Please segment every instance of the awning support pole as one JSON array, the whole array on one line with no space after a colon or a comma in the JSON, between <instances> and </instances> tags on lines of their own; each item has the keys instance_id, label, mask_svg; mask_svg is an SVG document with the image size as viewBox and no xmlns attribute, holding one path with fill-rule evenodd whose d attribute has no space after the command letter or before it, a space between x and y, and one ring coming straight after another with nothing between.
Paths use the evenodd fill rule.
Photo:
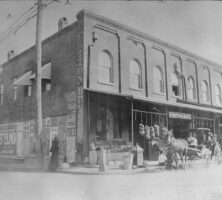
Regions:
<instances>
[{"instance_id":1,"label":"awning support pole","mask_svg":"<svg viewBox=\"0 0 222 200\"><path fill-rule=\"evenodd\" d=\"M132 143L132 148L134 145L134 130L133 117L133 99L131 102L131 129Z\"/></svg>"},{"instance_id":2,"label":"awning support pole","mask_svg":"<svg viewBox=\"0 0 222 200\"><path fill-rule=\"evenodd\" d=\"M214 132L215 135L216 133L216 126L215 122L216 118L215 119L215 115L214 113L213 120Z\"/></svg>"}]
</instances>

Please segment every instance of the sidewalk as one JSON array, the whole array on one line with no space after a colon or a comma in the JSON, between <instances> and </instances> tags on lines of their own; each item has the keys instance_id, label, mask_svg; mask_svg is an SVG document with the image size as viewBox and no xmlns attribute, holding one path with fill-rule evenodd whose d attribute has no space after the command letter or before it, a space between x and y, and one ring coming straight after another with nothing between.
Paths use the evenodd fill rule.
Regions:
<instances>
[{"instance_id":1,"label":"sidewalk","mask_svg":"<svg viewBox=\"0 0 222 200\"><path fill-rule=\"evenodd\" d=\"M158 166L157 162L154 162L150 161L146 167L138 167L134 166L131 170L126 169L112 168L107 167L107 170L104 172L99 172L99 165L87 165L71 166L70 168L66 169L59 168L56 172L63 173L72 174L99 175L106 175L110 174L121 175L127 175L140 173L149 172L147 173L159 172L163 171L165 168L166 167Z\"/></svg>"},{"instance_id":2,"label":"sidewalk","mask_svg":"<svg viewBox=\"0 0 222 200\"><path fill-rule=\"evenodd\" d=\"M63 168L59 167L54 173L74 174L93 175L101 175L114 174L118 175L119 174L123 174L127 175L145 172L153 172L162 171L163 167L158 166L156 161L154 162L150 161L146 167L137 168L136 166L131 169L131 170L107 167L107 170L104 172L99 172L99 165L92 165L86 164L70 166L69 168ZM48 169L49 158L46 158L44 162L44 166L42 167L40 163L39 164L36 158L37 157L31 157L28 159L8 158L0 157L0 171L12 171L33 172L49 172Z\"/></svg>"},{"instance_id":3,"label":"sidewalk","mask_svg":"<svg viewBox=\"0 0 222 200\"><path fill-rule=\"evenodd\" d=\"M74 174L79 175L129 175L141 173L154 173L167 171L165 166L159 166L157 162L155 161L146 161L145 167L138 168L134 167L131 170L115 168L111 168L107 167L107 170L104 172L99 172L99 165L87 165L89 164L71 166L68 168L63 168L59 167L54 173ZM42 168L35 158L32 158L27 161L25 161L21 159L16 159L12 160L8 159L7 160L0 158L0 171L12 171L33 172L49 172L48 169L48 159L46 159L44 163L44 167ZM204 164L202 160L195 160L197 161L192 161L191 165L186 169L189 170L194 170L205 169L210 168L214 166L222 166L222 165L217 165L219 164L214 161L207 161L209 162ZM179 172L182 169L178 169Z\"/></svg>"}]
</instances>

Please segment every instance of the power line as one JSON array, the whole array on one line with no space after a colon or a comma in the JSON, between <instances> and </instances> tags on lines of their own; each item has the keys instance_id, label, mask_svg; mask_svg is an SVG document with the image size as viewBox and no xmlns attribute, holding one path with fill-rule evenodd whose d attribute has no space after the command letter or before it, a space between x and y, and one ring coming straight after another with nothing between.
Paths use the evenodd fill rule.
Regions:
<instances>
[{"instance_id":1,"label":"power line","mask_svg":"<svg viewBox=\"0 0 222 200\"><path fill-rule=\"evenodd\" d=\"M14 33L16 34L17 31L29 21L37 15L37 13L35 13L35 14L31 16L24 21L24 23L21 23L23 24L17 26L15 29ZM43 6L43 10L44 9L48 6L53 3L54 3L52 0L50 3L49 1L46 5L45 3L45 8Z\"/></svg>"},{"instance_id":2,"label":"power line","mask_svg":"<svg viewBox=\"0 0 222 200\"><path fill-rule=\"evenodd\" d=\"M31 11L31 13L33 13L33 9L37 6L35 5L34 5L26 11L14 22L2 33L1 32L0 39L2 37L9 32L13 31L9 29L12 29L13 27L13 26L17 24L18 22L19 24L20 19L21 21L23 17Z\"/></svg>"},{"instance_id":3,"label":"power line","mask_svg":"<svg viewBox=\"0 0 222 200\"><path fill-rule=\"evenodd\" d=\"M34 5L22 14L22 16L17 20L0 35L0 44L3 40L8 39L12 32L14 32L15 35L21 27L22 28L25 24L29 23L27 22L29 21L36 16L36 10L32 10L36 7L36 4ZM44 6L46 6L42 9L44 9L48 6L55 2L55 1L46 0L44 3ZM26 15L26 18L22 19L26 14L27 16L27 13L29 13L27 17Z\"/></svg>"},{"instance_id":4,"label":"power line","mask_svg":"<svg viewBox=\"0 0 222 200\"><path fill-rule=\"evenodd\" d=\"M29 21L37 15L38 14L33 14L35 15L30 16L25 22L18 26L16 28L14 32L14 34L16 34L18 30L22 27ZM1 43L1 39L0 41Z\"/></svg>"}]
</instances>

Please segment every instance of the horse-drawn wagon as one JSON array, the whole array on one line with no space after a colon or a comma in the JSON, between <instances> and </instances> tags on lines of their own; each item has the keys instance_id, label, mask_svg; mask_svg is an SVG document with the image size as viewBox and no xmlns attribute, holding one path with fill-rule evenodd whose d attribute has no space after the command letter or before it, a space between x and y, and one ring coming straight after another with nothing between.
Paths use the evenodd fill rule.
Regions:
<instances>
[{"instance_id":1,"label":"horse-drawn wagon","mask_svg":"<svg viewBox=\"0 0 222 200\"><path fill-rule=\"evenodd\" d=\"M172 130L168 130L165 135L161 136L163 137L157 141L159 148L164 149L167 156L168 163L168 167L172 168L173 167L173 163L175 163L175 167L177 168L181 165L184 170L186 166L190 166L194 160L210 159L214 156L216 158L220 160L221 158L221 151L220 147L217 142L214 147L214 151L212 151L212 149L207 146L212 140L210 139L211 137L210 129L204 128L198 128L196 129L188 129L186 130L183 138L175 138ZM193 136L197 138L197 142L196 146L189 146L188 140L187 140L189 135Z\"/></svg>"}]
</instances>

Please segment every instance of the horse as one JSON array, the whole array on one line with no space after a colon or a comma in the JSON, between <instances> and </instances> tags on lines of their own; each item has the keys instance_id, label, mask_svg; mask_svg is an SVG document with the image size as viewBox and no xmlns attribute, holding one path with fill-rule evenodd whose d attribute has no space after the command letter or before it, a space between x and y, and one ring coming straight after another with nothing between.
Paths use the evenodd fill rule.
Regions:
<instances>
[{"instance_id":1,"label":"horse","mask_svg":"<svg viewBox=\"0 0 222 200\"><path fill-rule=\"evenodd\" d=\"M210 149L206 147L206 146L205 144L201 150L201 158L203 159L203 163L207 163L210 159L211 161L211 155L212 153Z\"/></svg>"},{"instance_id":2,"label":"horse","mask_svg":"<svg viewBox=\"0 0 222 200\"><path fill-rule=\"evenodd\" d=\"M215 158L216 162L217 160L219 164L221 161L221 155L222 151L221 153L221 148L218 142L216 142L214 149L214 150L211 156L212 156L211 159L214 158Z\"/></svg>"},{"instance_id":3,"label":"horse","mask_svg":"<svg viewBox=\"0 0 222 200\"><path fill-rule=\"evenodd\" d=\"M172 162L175 162L176 166L177 169L178 167L179 159L181 162L182 168L185 169L185 167L187 160L188 142L184 139L176 139L173 135L173 131L171 130L169 131L168 131L166 136L167 138L168 153L168 157L171 163L169 164L172 164Z\"/></svg>"}]
</instances>

